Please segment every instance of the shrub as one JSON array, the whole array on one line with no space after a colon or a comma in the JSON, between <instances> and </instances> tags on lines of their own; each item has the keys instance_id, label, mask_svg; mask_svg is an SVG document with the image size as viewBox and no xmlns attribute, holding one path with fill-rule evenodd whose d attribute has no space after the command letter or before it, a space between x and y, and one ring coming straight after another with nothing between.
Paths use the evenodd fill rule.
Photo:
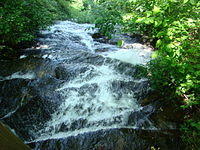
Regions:
<instances>
[{"instance_id":1,"label":"shrub","mask_svg":"<svg viewBox=\"0 0 200 150\"><path fill-rule=\"evenodd\" d=\"M0 34L0 53L5 54L10 53L16 51L16 47L23 42L29 41L33 40L37 31L45 27L50 24L53 20L58 19L60 19L64 13L67 14L68 8L67 10L68 4L67 6L68 2L63 0L3 0L0 4L1 9L0 12L0 20L1 18L0 29L1 33Z\"/></svg>"}]
</instances>

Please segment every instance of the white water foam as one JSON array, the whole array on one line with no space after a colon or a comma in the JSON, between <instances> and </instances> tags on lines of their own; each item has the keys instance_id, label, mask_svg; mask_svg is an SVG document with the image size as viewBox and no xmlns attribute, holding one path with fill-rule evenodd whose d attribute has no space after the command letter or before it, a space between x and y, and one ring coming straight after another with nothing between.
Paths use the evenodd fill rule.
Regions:
<instances>
[{"instance_id":1,"label":"white water foam","mask_svg":"<svg viewBox=\"0 0 200 150\"><path fill-rule=\"evenodd\" d=\"M129 126L127 124L130 113L143 109L133 97L134 93L131 90L125 93L117 93L121 89L113 90L118 87L113 87L113 82L142 82L142 80L133 81L132 75L128 76L120 73L114 69L117 64L108 64L104 63L101 65L87 64L90 68L85 72L79 74L76 78L64 83L62 86L54 90L60 93L64 97L64 101L58 109L52 116L51 120L46 123L43 129L37 132L35 141L47 139L71 136L74 136L81 133L94 131L104 129L129 127L135 128L135 125ZM94 25L82 24L78 24L68 21L63 21L51 26L49 30L41 32L44 34L52 34L56 37L44 39L48 41L51 46L48 47L56 46L55 42L60 45L65 44L67 45L69 49L77 50L81 51L83 47L80 46L82 42L90 53L94 53L95 45L93 40L90 34L95 31L90 30L86 30ZM106 58L117 59L123 62L134 64L145 64L149 59L144 58L141 50L131 48L131 49L118 48L117 45L112 51L104 52L101 55ZM62 43L65 38L70 38L75 41L73 45L67 42ZM54 59L55 55L51 54L45 54L42 58L47 58ZM98 43L98 47L101 47L101 43ZM102 47L106 47L106 44L102 44ZM63 60L61 55L59 60ZM82 62L76 65L82 65ZM74 46L77 42L79 45ZM59 39L63 39L60 42ZM69 57L74 57L70 55Z\"/></svg>"},{"instance_id":2,"label":"white water foam","mask_svg":"<svg viewBox=\"0 0 200 150\"><path fill-rule=\"evenodd\" d=\"M81 42L84 43L89 50L93 51L94 44L93 40L91 36L91 34L95 32L95 30L90 29L94 27L94 25L88 24L79 24L69 21L62 21L50 27L49 26L49 30L46 30L42 31L42 34L50 34L58 32L58 34L63 34L61 35L70 37L70 34L81 38ZM52 40L51 38L50 40ZM69 42L68 44L70 44Z\"/></svg>"},{"instance_id":3,"label":"white water foam","mask_svg":"<svg viewBox=\"0 0 200 150\"><path fill-rule=\"evenodd\" d=\"M131 112L139 110L142 108L132 97L133 93L128 93L124 94L117 100L115 96L116 93L112 92L111 85L113 81L131 81L131 78L127 76L123 76L115 71L111 66L102 65L97 67L93 66L86 72L80 75L73 80L65 84L60 88L56 90L62 94L66 99L59 109L59 111L52 115L52 119L46 124L46 128L40 131L41 136L39 139L43 137L50 137L51 135L55 136L61 134L57 130L63 125L68 126L69 130L63 135L70 136L74 133L75 134L86 131L90 131L94 129L100 130L101 129L113 127L124 127L127 123L128 117ZM80 128L73 131L69 128L73 126L74 122L81 120L85 120L85 124ZM88 87L97 85L95 91L91 91ZM91 69L95 76L88 78L91 74ZM80 93L81 88L89 89Z\"/></svg>"},{"instance_id":4,"label":"white water foam","mask_svg":"<svg viewBox=\"0 0 200 150\"><path fill-rule=\"evenodd\" d=\"M123 62L129 63L134 65L138 64L142 64L144 65L148 62L149 62L151 54L151 51L146 51L143 49L134 48L128 49L120 48L122 49L119 49L115 51L104 53L105 56L110 58L119 60Z\"/></svg>"},{"instance_id":5,"label":"white water foam","mask_svg":"<svg viewBox=\"0 0 200 150\"><path fill-rule=\"evenodd\" d=\"M35 79L36 76L35 73L31 72L24 73L20 72L16 72L12 74L12 75L4 77L1 78L0 81L8 80L15 79Z\"/></svg>"}]
</instances>

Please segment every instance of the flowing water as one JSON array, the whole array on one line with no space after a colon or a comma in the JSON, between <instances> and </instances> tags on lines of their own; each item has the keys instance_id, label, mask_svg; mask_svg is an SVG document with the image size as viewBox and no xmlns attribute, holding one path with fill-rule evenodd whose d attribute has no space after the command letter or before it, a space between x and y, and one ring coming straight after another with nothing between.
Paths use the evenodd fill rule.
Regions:
<instances>
[{"instance_id":1,"label":"flowing water","mask_svg":"<svg viewBox=\"0 0 200 150\"><path fill-rule=\"evenodd\" d=\"M134 87L136 83L141 83L147 80L143 79L138 80L133 78L134 74L124 74L127 72L120 72L117 68L120 63L128 62L134 65L139 64L144 64L149 60L141 56L139 53L143 53L141 49L121 49L109 44L102 44L104 48L107 47L109 51L103 52L95 53L95 49L101 47L101 43L93 41L91 35L95 30L91 30L92 26L86 24L80 25L67 21L64 22L61 22L51 27L49 31L44 31L43 34L52 34L54 38L44 39L44 47L50 49L55 49L59 46L59 54L57 50L53 54L42 56L57 61L62 61L63 65L73 69L77 67L84 70L76 75L76 77L64 83L58 88L54 90L58 92L63 96L64 101L58 109L52 116L51 120L45 123L45 128L39 131L39 135L36 140L64 137L97 130L109 128L115 128L126 127L135 128L136 124L128 124L128 118L131 112L135 112L143 109L134 97L134 88L130 89L124 86L127 84ZM121 60L117 62L115 59ZM63 45L61 49L60 45Z\"/></svg>"},{"instance_id":2,"label":"flowing water","mask_svg":"<svg viewBox=\"0 0 200 150\"><path fill-rule=\"evenodd\" d=\"M139 65L145 65L150 59L151 52L149 48L145 47L130 40L126 42L123 49L114 45L97 42L92 38L92 34L96 32L92 27L94 25L84 24L78 24L68 21L58 22L47 30L41 32L41 37L37 46L27 49L16 63L11 65L12 72L1 75L0 81L5 83L2 87L9 84L22 84L23 88L20 92L23 96L21 98L20 103L29 98L30 100L24 104L12 109L3 115L2 119L14 129L27 143L38 142L53 139L60 139L70 137L75 137L84 134L116 129L143 129L154 130L156 129L148 117L154 110L153 106L142 107L139 102L145 95L148 91L148 79L136 76L140 70ZM39 96L32 101L36 92ZM25 107L21 111L19 107ZM13 114L17 115L12 118ZM16 68L12 69L13 65ZM39 103L35 104L37 100ZM22 117L26 115L29 117Z\"/></svg>"}]
</instances>

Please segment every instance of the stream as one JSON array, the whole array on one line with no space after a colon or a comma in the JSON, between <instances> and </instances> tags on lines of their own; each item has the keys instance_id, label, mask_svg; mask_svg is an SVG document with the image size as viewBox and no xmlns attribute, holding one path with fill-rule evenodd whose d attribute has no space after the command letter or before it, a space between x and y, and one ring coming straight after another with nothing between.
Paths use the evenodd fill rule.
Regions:
<instances>
[{"instance_id":1,"label":"stream","mask_svg":"<svg viewBox=\"0 0 200 150\"><path fill-rule=\"evenodd\" d=\"M101 42L101 39L94 39L93 34L97 32L93 25L87 24L79 24L69 21L60 21L41 32L36 46L26 49L18 60L11 61L0 61L0 85L1 89L0 96L0 120L6 124L27 144L33 149L37 150L50 149L64 149L81 150L86 149L109 150L150 149L154 148L169 149L179 149L180 145L174 133L167 130L177 128L172 124L168 125L163 129L157 126L150 117L155 111L154 105L141 105L141 101L148 93L150 89L149 82L147 78L141 74L143 67L149 62L152 51L149 47L143 45L136 42L136 40L129 37L123 37L125 42L123 46L119 47L113 44L105 43Z\"/></svg>"}]
</instances>

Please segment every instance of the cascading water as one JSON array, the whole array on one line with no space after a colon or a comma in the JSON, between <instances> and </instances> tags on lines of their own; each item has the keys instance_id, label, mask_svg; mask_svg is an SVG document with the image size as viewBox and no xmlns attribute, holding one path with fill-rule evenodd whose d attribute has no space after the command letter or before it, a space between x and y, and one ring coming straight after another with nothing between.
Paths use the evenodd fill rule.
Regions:
<instances>
[{"instance_id":1,"label":"cascading water","mask_svg":"<svg viewBox=\"0 0 200 150\"><path fill-rule=\"evenodd\" d=\"M138 54L142 52L142 50L134 49L122 49L115 47L115 51L109 51L95 55L95 43L100 48L101 43L94 42L90 34L95 31L87 29L92 26L86 24L80 25L67 21L52 26L49 31L44 31L43 34L53 34L55 37L48 39L44 39L44 43L49 49L53 49L59 45L63 45L61 55L55 50L55 54L45 55L45 56L58 61L62 61L63 65L71 65L75 67L79 66L79 68L88 68L84 72L80 73L71 80L64 83L58 88L54 90L58 92L63 96L64 101L58 109L52 116L52 117L37 134L36 141L53 138L58 138L76 135L81 133L94 131L102 129L113 128L131 127L132 128L137 127L136 124L128 124L128 118L131 112L138 111L142 109L142 108L133 96L135 91L123 86L116 88L114 83L129 83L133 86L139 80L134 80L133 74L126 75L119 72L116 68L121 61L117 61L114 59L125 60L129 56L128 62L134 63L132 65L141 64L149 61ZM77 56L85 61L76 61ZM93 56L97 56L94 60L90 60ZM103 45L109 47L111 45L101 44ZM56 40L56 45L50 45L55 43ZM79 54L80 50L83 55ZM71 61L67 62L69 58ZM149 128L151 123L149 121ZM99 64L99 58L101 62ZM84 56L85 53L87 57Z\"/></svg>"},{"instance_id":2,"label":"cascading water","mask_svg":"<svg viewBox=\"0 0 200 150\"><path fill-rule=\"evenodd\" d=\"M15 69L9 67L12 71L6 74L1 73L0 83L4 86L17 83L25 87L15 93L22 93L20 106L11 108L10 111L5 110L3 115L0 114L0 118L8 124L28 143L39 143L46 140L57 139L80 136L86 133L102 132L102 130L121 129L155 129L148 117L149 114L153 112L153 107L141 107L138 101L148 89L148 83L147 79L140 77L134 77L138 70L137 65L144 65L150 60L151 51L143 46L129 42L125 44L123 49L113 45L98 42L93 40L92 35L95 31L91 29L94 25L83 24L79 24L68 21L61 21L52 26L47 30L41 32L42 36L39 40L39 44L35 47L27 49L17 62L14 63ZM17 99L14 104L19 104ZM9 106L6 102L4 106ZM27 98L28 101L24 103Z\"/></svg>"}]
</instances>

